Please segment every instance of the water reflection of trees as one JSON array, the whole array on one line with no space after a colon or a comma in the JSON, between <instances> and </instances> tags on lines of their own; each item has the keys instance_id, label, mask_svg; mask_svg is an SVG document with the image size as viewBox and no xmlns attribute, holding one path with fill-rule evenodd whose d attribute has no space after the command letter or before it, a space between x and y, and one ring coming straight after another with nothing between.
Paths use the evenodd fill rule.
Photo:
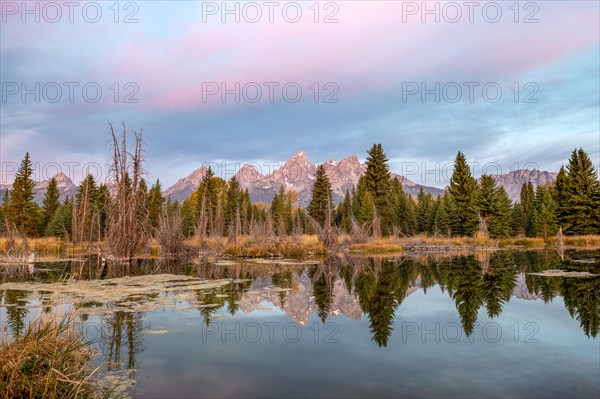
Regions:
<instances>
[{"instance_id":1,"label":"water reflection of trees","mask_svg":"<svg viewBox=\"0 0 600 399\"><path fill-rule=\"evenodd\" d=\"M417 260L401 259L384 260L375 258L346 259L347 264L340 268L339 276L357 297L362 310L369 319L373 340L380 346L386 346L393 329L393 322L396 311L411 288L419 285L424 291L436 284L453 299L464 330L468 336L472 334L480 310L485 308L488 317L493 318L501 314L505 303L509 301L516 286L518 274L553 269L580 267L568 259L564 262L554 253L518 253L498 252L481 256L463 256L454 258ZM596 337L600 326L600 278L588 278L546 277L523 274L530 294L541 297L546 302L551 300L557 295L562 295L567 309L573 318L577 319L586 335Z\"/></svg>"},{"instance_id":2,"label":"water reflection of trees","mask_svg":"<svg viewBox=\"0 0 600 399\"><path fill-rule=\"evenodd\" d=\"M107 362L107 366L110 371L126 368L132 372L131 376L133 379L136 365L137 356L144 350L144 334L143 332L146 327L144 323L145 313L141 312L127 312L120 311L104 315L100 320L100 333L99 346Z\"/></svg>"},{"instance_id":3,"label":"water reflection of trees","mask_svg":"<svg viewBox=\"0 0 600 399\"><path fill-rule=\"evenodd\" d=\"M572 258L592 258L598 254L566 253L563 260L554 252L496 252L477 256L400 258L350 257L334 257L312 265L241 262L218 263L205 261L194 264L162 260L141 260L134 263L103 262L99 257L90 257L87 262L74 261L50 266L42 275L32 274L30 269L19 269L22 275L14 271L12 276L3 275L3 281L25 279L58 281L67 272L73 279L93 279L164 273L195 276L203 279L218 280L226 279L232 281L218 288L194 291L199 313L207 325L223 306L231 316L239 312L239 303L253 282L263 279L265 283L280 288L277 292L282 308L294 288L295 279L307 276L311 284L318 317L324 323L332 312L336 293L335 286L337 281L343 282L347 295L355 296L359 306L368 319L372 338L379 346L386 346L393 331L395 315L408 294L419 288L425 292L436 285L454 301L465 334L472 335L480 310L484 309L490 319L500 316L504 306L515 292L548 302L561 295L569 314L576 319L587 336L597 337L600 330L600 278L547 277L528 274L551 269L561 269L597 272L598 263L579 263ZM113 364L121 363L124 357L128 366L135 364L135 357L142 349L142 314L117 312L107 317L103 335L104 352ZM11 334L18 335L23 331L28 316L27 303L28 292L23 291L0 291L0 302L4 304L8 327ZM44 302L42 297L42 309L49 312L54 304Z\"/></svg>"},{"instance_id":4,"label":"water reflection of trees","mask_svg":"<svg viewBox=\"0 0 600 399\"><path fill-rule=\"evenodd\" d=\"M311 266L308 271L308 275L312 281L313 293L317 307L317 314L324 324L328 316L331 311L334 293L333 294L334 283L339 272L340 260L336 257L328 257L320 264Z\"/></svg>"},{"instance_id":5,"label":"water reflection of trees","mask_svg":"<svg viewBox=\"0 0 600 399\"><path fill-rule=\"evenodd\" d=\"M8 328L12 336L17 336L19 335L24 331L26 318L29 312L26 306L27 304L27 291L8 290L6 291L0 291L0 302L6 304L5 308ZM0 326L1 328L5 326Z\"/></svg>"},{"instance_id":6,"label":"water reflection of trees","mask_svg":"<svg viewBox=\"0 0 600 399\"><path fill-rule=\"evenodd\" d=\"M586 336L597 338L600 328L600 278L596 277L583 278L565 277L551 277L527 274L525 278L528 290L532 295L538 295L547 303L551 301L558 296L562 296L566 308L571 316L578 321ZM585 271L598 274L598 263L578 263L572 260L573 254L567 254L567 259L563 261L556 255L552 253L521 253L514 256L524 272L530 273L553 269L559 269ZM597 253L581 252L576 254L579 260L597 256Z\"/></svg>"}]
</instances>

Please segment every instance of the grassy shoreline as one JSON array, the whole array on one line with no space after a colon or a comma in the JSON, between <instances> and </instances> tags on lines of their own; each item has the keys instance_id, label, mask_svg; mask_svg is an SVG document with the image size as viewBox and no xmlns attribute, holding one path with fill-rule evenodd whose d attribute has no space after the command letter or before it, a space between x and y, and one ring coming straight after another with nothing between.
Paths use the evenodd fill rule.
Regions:
<instances>
[{"instance_id":1,"label":"grassy shoreline","mask_svg":"<svg viewBox=\"0 0 600 399\"><path fill-rule=\"evenodd\" d=\"M373 239L360 243L351 243L349 236L343 235L339 237L340 248L342 252L380 254L400 252L446 252L472 250L508 249L537 250L560 247L555 237L548 238L516 237L498 239L463 237L433 237L425 235L406 237L388 237ZM194 237L186 240L186 244L192 253L241 257L277 257L282 256L297 257L309 255L324 255L328 252L319 241L316 235L303 235L299 236L273 237L258 239L247 236L240 236L235 242L224 237L211 237L201 241ZM12 248L8 247L9 241L5 238L0 238L0 251L5 253L23 251L46 255L69 256L102 253L106 243L100 242L84 243L77 245L54 238L36 238L24 240L18 239L12 242ZM583 236L564 236L563 249L600 249L600 235L585 235ZM144 257L161 257L161 248L156 241L151 241L145 254L139 254ZM0 259L4 258L0 252Z\"/></svg>"},{"instance_id":2,"label":"grassy shoreline","mask_svg":"<svg viewBox=\"0 0 600 399\"><path fill-rule=\"evenodd\" d=\"M42 315L28 324L23 334L15 337L7 335L5 331L0 332L0 398L42 398L55 399L78 398L103 399L128 397L126 391L127 385L120 386L111 380L105 379L106 375L101 371L102 365L98 365L92 360L98 354L92 347L92 341L84 339L84 329L73 313Z\"/></svg>"}]
</instances>

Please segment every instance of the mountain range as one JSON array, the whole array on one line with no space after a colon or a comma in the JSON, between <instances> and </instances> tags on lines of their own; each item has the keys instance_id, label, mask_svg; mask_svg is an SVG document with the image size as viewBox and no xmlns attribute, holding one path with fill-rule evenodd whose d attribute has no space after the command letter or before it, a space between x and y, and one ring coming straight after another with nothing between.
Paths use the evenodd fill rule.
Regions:
<instances>
[{"instance_id":1,"label":"mountain range","mask_svg":"<svg viewBox=\"0 0 600 399\"><path fill-rule=\"evenodd\" d=\"M286 191L295 190L298 194L298 205L305 208L310 201L312 185L315 179L317 164L310 162L305 151L300 151L293 155L280 167L269 173L263 174L259 170L261 166L257 164L246 164L234 173L243 189L247 189L253 202L269 202L282 185ZM351 191L356 185L360 177L366 171L366 164L360 162L356 154L338 161L330 160L322 163L331 182L334 202L338 203L342 200L347 190ZM505 188L511 200L518 201L522 184L530 181L534 186L547 184L553 182L556 177L556 173L536 170L519 170L504 174L493 175L497 184ZM182 201L189 197L197 188L207 170L207 166L201 166L186 177L180 179L173 185L164 191L163 195L174 200ZM435 197L444 193L443 189L418 184L396 173L392 173L392 177L398 178L406 192L415 198L421 188ZM62 201L67 195L71 197L77 193L77 187L67 175L60 173L56 176L60 195ZM48 179L36 184L34 190L35 201L41 204L48 185ZM0 196L12 186L0 185ZM221 176L217 169L215 175L225 178L231 178L232 172L227 176Z\"/></svg>"},{"instance_id":2,"label":"mountain range","mask_svg":"<svg viewBox=\"0 0 600 399\"><path fill-rule=\"evenodd\" d=\"M54 176L57 180L57 187L59 191L61 201L63 201L67 196L72 197L77 194L78 188L68 176L61 172ZM49 184L49 180L44 180L36 183L33 190L34 198L35 202L41 205ZM0 197L4 197L4 192L11 189L12 185L0 185Z\"/></svg>"},{"instance_id":3,"label":"mountain range","mask_svg":"<svg viewBox=\"0 0 600 399\"><path fill-rule=\"evenodd\" d=\"M312 186L314 182L318 165L309 161L305 151L300 151L293 155L279 168L270 173L263 175L254 164L245 164L235 175L243 189L248 189L252 202L260 201L269 203L282 185L286 191L292 190L297 192L299 206L306 207L310 201ZM355 154L339 161L331 160L322 163L332 185L333 197L334 202L338 203L342 200L347 190L351 191L356 185L360 177L366 170L366 164L360 162ZM183 200L196 190L207 168L203 166L194 171L188 176L181 179L163 193L166 197L170 197L174 200ZM392 176L398 178L407 193L416 196L421 188L435 196L443 194L444 190L435 187L423 186L411 181L400 175L392 173Z\"/></svg>"},{"instance_id":4,"label":"mountain range","mask_svg":"<svg viewBox=\"0 0 600 399\"><path fill-rule=\"evenodd\" d=\"M302 150L293 155L279 168L270 173L263 175L254 164L246 164L238 170L235 176L240 182L241 187L248 190L253 203L260 201L269 203L282 185L286 191L293 190L298 193L299 206L306 207L310 200L312 187L318 165L309 161L306 152ZM339 203L344 197L346 190L351 191L356 185L360 177L366 170L366 164L360 162L355 154L339 161L329 160L323 163L326 172L331 182L334 202ZM493 175L497 184L504 187L512 201L518 201L522 184L531 181L535 188L539 183L543 185L554 181L557 173L535 170L519 170L504 174ZM194 171L188 176L179 180L172 186L165 190L163 194L171 199L181 201L189 197L197 188L208 167L203 166ZM405 192L415 197L421 188L435 197L444 193L444 189L418 184L396 173L392 173L392 178L398 178L402 185Z\"/></svg>"}]
</instances>

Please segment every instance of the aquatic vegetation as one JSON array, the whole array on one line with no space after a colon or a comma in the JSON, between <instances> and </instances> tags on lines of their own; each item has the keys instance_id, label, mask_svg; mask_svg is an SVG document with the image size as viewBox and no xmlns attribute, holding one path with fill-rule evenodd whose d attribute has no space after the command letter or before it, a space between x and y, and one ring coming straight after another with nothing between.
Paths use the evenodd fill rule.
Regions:
<instances>
[{"instance_id":1,"label":"aquatic vegetation","mask_svg":"<svg viewBox=\"0 0 600 399\"><path fill-rule=\"evenodd\" d=\"M121 398L126 396L127 385L115 384L115 380L102 378L97 374L101 367L92 362L95 353L90 346L91 342L83 339L80 329L81 325L75 321L76 317L70 313L62 316L55 315L40 317L30 324L21 336L12 338L6 335L0 336L0 396L7 399L30 398L67 399L72 398Z\"/></svg>"},{"instance_id":2,"label":"aquatic vegetation","mask_svg":"<svg viewBox=\"0 0 600 399\"><path fill-rule=\"evenodd\" d=\"M80 313L85 314L103 313L152 311L164 307L173 307L177 301L185 301L190 304L211 305L200 303L196 298L195 292L219 288L242 280L223 279L219 280L205 280L188 276L165 274L158 274L100 280L87 280L52 283L12 282L5 283L0 285L0 290L18 290L30 292L32 296L46 303L63 304L67 303L77 306Z\"/></svg>"}]
</instances>

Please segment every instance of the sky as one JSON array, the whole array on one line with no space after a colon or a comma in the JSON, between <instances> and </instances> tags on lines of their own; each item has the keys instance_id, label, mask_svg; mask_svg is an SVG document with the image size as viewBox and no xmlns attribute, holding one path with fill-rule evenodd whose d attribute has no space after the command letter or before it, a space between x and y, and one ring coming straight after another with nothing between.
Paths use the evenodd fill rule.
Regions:
<instances>
[{"instance_id":1,"label":"sky","mask_svg":"<svg viewBox=\"0 0 600 399\"><path fill-rule=\"evenodd\" d=\"M88 171L101 178L106 176L109 142L108 123L143 132L148 180L160 178L165 188L204 164L216 163L229 171L248 162L264 166L263 174L303 148L314 163L356 155L363 161L372 143L382 143L393 171L419 183L444 188L457 150L464 152L476 175L523 169L559 170L575 147L585 149L600 167L600 3L596 1L456 1L358 1L236 2L165 1L29 2L1 0L0 5L0 80L2 85L0 119L1 184L11 183L18 164L28 150L36 168L36 180L45 180L61 170L78 183Z\"/></svg>"}]
</instances>

